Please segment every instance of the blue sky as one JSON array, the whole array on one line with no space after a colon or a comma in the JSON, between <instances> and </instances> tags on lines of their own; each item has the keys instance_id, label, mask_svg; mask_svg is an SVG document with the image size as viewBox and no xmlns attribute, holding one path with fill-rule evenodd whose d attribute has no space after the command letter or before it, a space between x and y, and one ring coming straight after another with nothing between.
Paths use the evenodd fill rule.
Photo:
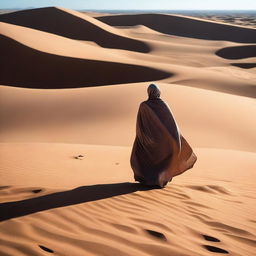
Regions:
<instances>
[{"instance_id":1,"label":"blue sky","mask_svg":"<svg viewBox=\"0 0 256 256\"><path fill-rule=\"evenodd\" d=\"M48 6L59 6L68 8L73 9L96 9L100 10L105 9L143 9L143 10L147 9L151 9L186 10L256 10L256 0L0 0L0 9L17 8L45 7Z\"/></svg>"}]
</instances>

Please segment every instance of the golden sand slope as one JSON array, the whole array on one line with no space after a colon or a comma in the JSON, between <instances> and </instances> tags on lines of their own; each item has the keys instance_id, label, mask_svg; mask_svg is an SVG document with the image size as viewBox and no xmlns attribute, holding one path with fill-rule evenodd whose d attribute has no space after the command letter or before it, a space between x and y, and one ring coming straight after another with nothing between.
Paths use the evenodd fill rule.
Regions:
<instances>
[{"instance_id":1,"label":"golden sand slope","mask_svg":"<svg viewBox=\"0 0 256 256\"><path fill-rule=\"evenodd\" d=\"M41 245L60 255L190 255L195 253L199 255L211 255L210 251L227 252L231 255L253 255L255 244L255 208L252 208L255 200L255 186L251 178L254 174L256 154L252 153L214 149L195 149L200 161L194 169L177 178L166 189L148 190L132 182L131 172L128 164L130 149L125 147L59 144L24 144L9 143L1 145L1 160L8 169L0 169L10 187L2 187L0 195L3 203L0 207L1 217L1 241L2 255L14 255L22 253L26 255L44 255ZM73 158L79 154L85 155L83 160ZM246 168L246 172L241 172L241 168Z\"/></svg>"},{"instance_id":2,"label":"golden sand slope","mask_svg":"<svg viewBox=\"0 0 256 256\"><path fill-rule=\"evenodd\" d=\"M253 152L255 143L255 121L250 117L255 115L255 105L252 99L199 89L165 85L161 85L163 93L172 105L183 133L194 146L202 146L195 149L199 161L193 169L178 177L163 190L145 190L133 182L132 172L129 165L130 147L112 146L132 142L135 127L136 103L144 97L146 87L141 84L130 85L64 90L35 90L19 88L2 87L3 102L1 119L6 121L1 140L8 142L0 145L1 177L1 187L0 200L7 203L0 205L1 219L1 249L4 255L15 255L21 253L28 255L43 255L48 248L59 255L160 255L190 255L195 252L199 255L211 255L210 251L227 252L232 255L253 255L255 244L255 209L254 205L256 156ZM111 146L52 143L58 140L78 141L83 142L111 144ZM50 141L51 143L15 143L14 141ZM180 98L187 101L186 110ZM216 149L204 148L208 146Z\"/></svg>"},{"instance_id":3,"label":"golden sand slope","mask_svg":"<svg viewBox=\"0 0 256 256\"><path fill-rule=\"evenodd\" d=\"M35 90L0 86L1 99L0 104L0 118L3 122L0 136L0 140L6 142L53 142L99 144L127 146L131 146L134 138L136 115L140 102L146 99L146 90L148 83L140 83L92 88L86 88L59 90ZM256 135L254 131L255 121L252 117L256 115L256 106L254 100L249 98L172 84L158 83L161 88L164 100L168 102L174 112L181 130L192 144L197 147L211 147L250 151L255 151Z\"/></svg>"},{"instance_id":4,"label":"golden sand slope","mask_svg":"<svg viewBox=\"0 0 256 256\"><path fill-rule=\"evenodd\" d=\"M0 71L0 163L0 254L4 256L17 255L57 255L64 256L99 255L116 256L131 255L206 256L224 254L239 256L254 256L256 241L255 217L256 123L255 86L256 82L254 44L256 30L178 16L165 15L105 16L98 19L110 22L117 22L125 27L113 27L87 15L61 8L43 8L0 15L1 48ZM195 150L199 160L193 169L176 178L165 189L147 189L134 182L129 159L135 132L135 123L138 104L146 98L146 89L151 79L161 87L163 97L171 106L183 135ZM73 89L56 89L66 87ZM102 87L93 85L108 85Z\"/></svg>"}]
</instances>

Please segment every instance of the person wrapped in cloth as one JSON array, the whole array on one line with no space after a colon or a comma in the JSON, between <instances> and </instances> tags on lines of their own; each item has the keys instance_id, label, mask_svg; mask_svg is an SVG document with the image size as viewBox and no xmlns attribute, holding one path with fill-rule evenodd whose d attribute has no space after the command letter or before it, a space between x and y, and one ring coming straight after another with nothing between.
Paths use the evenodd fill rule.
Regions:
<instances>
[{"instance_id":1,"label":"person wrapped in cloth","mask_svg":"<svg viewBox=\"0 0 256 256\"><path fill-rule=\"evenodd\" d=\"M140 104L137 116L136 131L136 137L133 146L130 161L134 174L134 179L139 182L146 185L164 187L174 176L178 175L191 168L192 168L197 159L197 158L192 149L180 132L178 126L168 105L160 97L160 89L154 84L150 84L147 91L148 93L148 99Z\"/></svg>"}]
</instances>

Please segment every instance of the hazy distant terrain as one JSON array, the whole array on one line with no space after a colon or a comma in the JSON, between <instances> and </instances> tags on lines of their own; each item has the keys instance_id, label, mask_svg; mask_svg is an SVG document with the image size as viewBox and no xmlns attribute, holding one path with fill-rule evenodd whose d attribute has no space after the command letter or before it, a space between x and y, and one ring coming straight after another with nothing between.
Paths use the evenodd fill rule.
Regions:
<instances>
[{"instance_id":1,"label":"hazy distant terrain","mask_svg":"<svg viewBox=\"0 0 256 256\"><path fill-rule=\"evenodd\" d=\"M143 10L131 11L117 10L106 10L102 11L94 10L79 10L80 12L89 14L87 13L89 12L93 16L94 13L111 13L115 14L120 13L153 13L151 12L158 13L178 14L195 17L214 21L227 23L237 25L247 26L249 27L256 28L256 11L201 11L203 10L195 11L188 11L184 10L184 11L180 10L176 11L170 10L171 11ZM8 13L17 11L20 9L0 9L0 14Z\"/></svg>"},{"instance_id":2,"label":"hazy distant terrain","mask_svg":"<svg viewBox=\"0 0 256 256\"><path fill-rule=\"evenodd\" d=\"M10 13L13 12L18 11L18 9L0 9L0 14Z\"/></svg>"},{"instance_id":3,"label":"hazy distant terrain","mask_svg":"<svg viewBox=\"0 0 256 256\"><path fill-rule=\"evenodd\" d=\"M245 26L256 28L256 13L250 12L246 13L238 13L224 14L218 13L220 14L213 14L201 13L191 15L191 16L198 17L204 19L221 22L228 23L236 25L240 25Z\"/></svg>"}]
</instances>

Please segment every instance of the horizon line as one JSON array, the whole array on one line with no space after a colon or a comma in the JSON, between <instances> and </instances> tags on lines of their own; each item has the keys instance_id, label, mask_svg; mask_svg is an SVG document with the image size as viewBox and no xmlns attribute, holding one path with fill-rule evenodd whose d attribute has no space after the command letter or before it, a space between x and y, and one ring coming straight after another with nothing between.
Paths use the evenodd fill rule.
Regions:
<instances>
[{"instance_id":1,"label":"horizon line","mask_svg":"<svg viewBox=\"0 0 256 256\"><path fill-rule=\"evenodd\" d=\"M76 9L71 8L67 8L67 9L71 9L79 11L256 11L256 9L80 9L74 8ZM0 8L0 10L13 10L30 9L36 9L54 7L63 7L61 6L51 6L39 7L35 7L27 6L29 7L25 7L7 8ZM64 8L66 8L65 6Z\"/></svg>"}]
</instances>

